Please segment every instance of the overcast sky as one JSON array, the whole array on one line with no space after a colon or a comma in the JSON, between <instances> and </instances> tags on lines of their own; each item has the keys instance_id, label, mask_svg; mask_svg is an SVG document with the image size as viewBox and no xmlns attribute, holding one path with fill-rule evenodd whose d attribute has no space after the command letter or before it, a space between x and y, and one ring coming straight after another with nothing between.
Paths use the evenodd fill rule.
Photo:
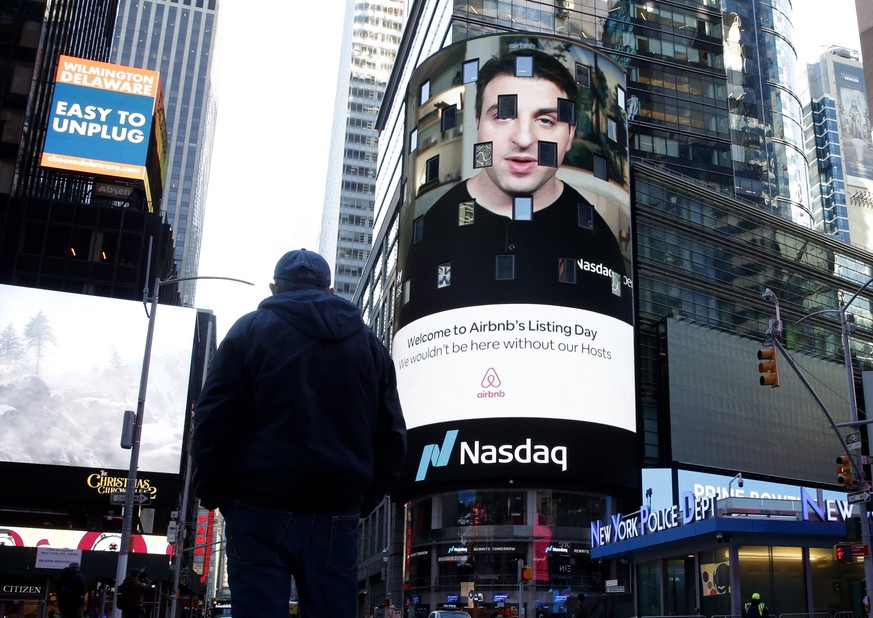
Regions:
<instances>
[{"instance_id":1,"label":"overcast sky","mask_svg":"<svg viewBox=\"0 0 873 618\"><path fill-rule=\"evenodd\" d=\"M302 247L317 250L346 0L320 0L317 12L308 11L301 17L298 3L285 0L222 0L220 7L218 48L215 59L218 64L219 111L205 219L199 275L232 277L254 282L255 287L225 281L197 281L196 307L215 311L219 334L223 334L239 316L256 308L258 302L270 294L268 287L276 260L286 251Z\"/></svg>"},{"instance_id":2,"label":"overcast sky","mask_svg":"<svg viewBox=\"0 0 873 618\"><path fill-rule=\"evenodd\" d=\"M217 57L219 97L219 114L208 195L199 272L201 276L226 276L252 281L255 287L224 281L198 281L196 307L215 311L220 336L243 314L256 308L258 302L268 295L273 265L286 250L303 247L317 249L346 0L320 0L318 11L301 18L297 3L284 0L221 0ZM828 0L825 12L816 0L794 0L797 40L807 43L799 49L801 65L815 60L829 44L859 49L853 0Z\"/></svg>"}]
</instances>

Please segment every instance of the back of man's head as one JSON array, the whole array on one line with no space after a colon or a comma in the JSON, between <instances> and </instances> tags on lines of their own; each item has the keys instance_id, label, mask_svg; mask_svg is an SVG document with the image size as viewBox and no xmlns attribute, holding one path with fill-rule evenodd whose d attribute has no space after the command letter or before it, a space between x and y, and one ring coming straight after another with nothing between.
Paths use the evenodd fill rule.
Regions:
<instances>
[{"instance_id":1,"label":"back of man's head","mask_svg":"<svg viewBox=\"0 0 873 618\"><path fill-rule=\"evenodd\" d=\"M281 292L299 289L330 289L331 275L329 266L324 258L318 253L304 249L299 249L287 253L280 258L274 270L277 292Z\"/></svg>"},{"instance_id":2,"label":"back of man's head","mask_svg":"<svg viewBox=\"0 0 873 618\"><path fill-rule=\"evenodd\" d=\"M578 88L575 78L561 62L551 55L536 49L518 49L493 57L482 66L479 70L476 82L477 88L475 106L476 118L481 118L483 94L488 84L496 77L500 75L516 76L517 58L522 57L532 57L532 77L551 81L560 89L565 92L567 99L575 101L578 93Z\"/></svg>"}]
</instances>

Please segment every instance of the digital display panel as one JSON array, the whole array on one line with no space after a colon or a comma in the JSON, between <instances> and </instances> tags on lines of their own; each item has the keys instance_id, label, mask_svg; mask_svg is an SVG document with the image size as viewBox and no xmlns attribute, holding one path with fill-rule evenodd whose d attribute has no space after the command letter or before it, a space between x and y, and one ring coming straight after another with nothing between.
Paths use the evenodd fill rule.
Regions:
<instances>
[{"instance_id":1,"label":"digital display panel","mask_svg":"<svg viewBox=\"0 0 873 618\"><path fill-rule=\"evenodd\" d=\"M836 459L842 447L827 417L785 359L777 357L781 385L777 388L759 385L757 350L763 348L760 341L731 334L683 320L669 319L667 323L667 354L669 385L671 450L675 462L721 470L733 470L808 482L837 484ZM794 351L789 347L789 352L799 365L836 424L849 421L845 366Z\"/></svg>"},{"instance_id":2,"label":"digital display panel","mask_svg":"<svg viewBox=\"0 0 873 618\"><path fill-rule=\"evenodd\" d=\"M0 410L3 428L0 434L0 462L127 470L131 452L119 446L124 410L136 410L148 323L143 303L30 288L1 285L0 292ZM187 397L196 313L194 309L160 305L156 312L139 461L140 476L150 472L179 473L185 419L188 411Z\"/></svg>"},{"instance_id":3,"label":"digital display panel","mask_svg":"<svg viewBox=\"0 0 873 618\"><path fill-rule=\"evenodd\" d=\"M427 482L451 483L510 475L544 483L577 481L589 474L598 441L607 439L636 453L630 219L626 118L617 94L625 88L624 70L591 48L547 37L496 34L448 46L424 62L412 75L407 94L407 131L417 146L406 158L405 176L408 192L401 207L397 271L399 295L396 302L393 353L404 412L410 432L410 460L421 461L408 480L418 490ZM621 461L615 482L631 482L632 457ZM474 80L469 67L479 67ZM582 85L579 74L591 75ZM442 121L448 110L452 123Z\"/></svg>"}]
</instances>

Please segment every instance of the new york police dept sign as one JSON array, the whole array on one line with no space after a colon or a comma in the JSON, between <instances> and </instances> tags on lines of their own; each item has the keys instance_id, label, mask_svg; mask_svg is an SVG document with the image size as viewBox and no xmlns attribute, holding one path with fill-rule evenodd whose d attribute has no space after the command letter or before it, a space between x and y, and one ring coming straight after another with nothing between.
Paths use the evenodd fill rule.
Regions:
<instances>
[{"instance_id":1,"label":"new york police dept sign","mask_svg":"<svg viewBox=\"0 0 873 618\"><path fill-rule=\"evenodd\" d=\"M611 516L610 522L598 521L591 523L591 549L601 546L643 536L716 516L717 496L697 497L690 491L681 495L680 503L664 509L652 511L645 505L641 506L639 512L625 516L620 513Z\"/></svg>"}]
</instances>

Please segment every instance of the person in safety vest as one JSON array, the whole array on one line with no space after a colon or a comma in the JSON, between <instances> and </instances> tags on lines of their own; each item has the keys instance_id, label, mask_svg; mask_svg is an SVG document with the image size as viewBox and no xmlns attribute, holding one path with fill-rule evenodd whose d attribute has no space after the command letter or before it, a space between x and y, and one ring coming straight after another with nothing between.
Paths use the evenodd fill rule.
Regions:
<instances>
[{"instance_id":1,"label":"person in safety vest","mask_svg":"<svg viewBox=\"0 0 873 618\"><path fill-rule=\"evenodd\" d=\"M759 593L756 592L752 594L751 601L744 604L743 609L743 618L769 618L770 614L769 610L763 601L761 601L761 597Z\"/></svg>"}]
</instances>

